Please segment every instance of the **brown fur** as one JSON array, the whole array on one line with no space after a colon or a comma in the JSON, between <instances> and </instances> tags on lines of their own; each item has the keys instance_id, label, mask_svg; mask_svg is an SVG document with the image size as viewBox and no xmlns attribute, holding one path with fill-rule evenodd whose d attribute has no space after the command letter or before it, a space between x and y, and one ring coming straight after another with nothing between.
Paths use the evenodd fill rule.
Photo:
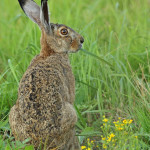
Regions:
<instances>
[{"instance_id":1,"label":"brown fur","mask_svg":"<svg viewBox=\"0 0 150 150\"><path fill-rule=\"evenodd\" d=\"M47 57L55 53L54 51L50 46L50 44L49 46L46 40L46 34L43 30L42 32L41 41L41 51L40 55L44 57Z\"/></svg>"},{"instance_id":2,"label":"brown fur","mask_svg":"<svg viewBox=\"0 0 150 150\"><path fill-rule=\"evenodd\" d=\"M77 41L75 40L74 39L71 45L73 47L75 48L73 49L78 49L78 45L79 46Z\"/></svg>"}]
</instances>

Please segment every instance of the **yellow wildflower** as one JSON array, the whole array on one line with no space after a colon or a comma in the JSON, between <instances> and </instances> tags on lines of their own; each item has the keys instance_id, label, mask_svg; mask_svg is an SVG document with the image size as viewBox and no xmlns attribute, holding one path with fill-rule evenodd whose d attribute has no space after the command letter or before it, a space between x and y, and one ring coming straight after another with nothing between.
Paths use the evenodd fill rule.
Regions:
<instances>
[{"instance_id":1,"label":"yellow wildflower","mask_svg":"<svg viewBox=\"0 0 150 150\"><path fill-rule=\"evenodd\" d=\"M103 126L107 125L105 124L104 122Z\"/></svg>"},{"instance_id":2,"label":"yellow wildflower","mask_svg":"<svg viewBox=\"0 0 150 150\"><path fill-rule=\"evenodd\" d=\"M108 119L104 118L106 119L103 119L103 122L108 122Z\"/></svg>"},{"instance_id":3,"label":"yellow wildflower","mask_svg":"<svg viewBox=\"0 0 150 150\"><path fill-rule=\"evenodd\" d=\"M115 136L112 132L109 137L108 135L108 139L107 142L110 142L113 137L115 137Z\"/></svg>"},{"instance_id":4,"label":"yellow wildflower","mask_svg":"<svg viewBox=\"0 0 150 150\"><path fill-rule=\"evenodd\" d=\"M103 115L103 118L105 118L105 115Z\"/></svg>"},{"instance_id":5,"label":"yellow wildflower","mask_svg":"<svg viewBox=\"0 0 150 150\"><path fill-rule=\"evenodd\" d=\"M112 138L110 137L108 137L107 143L111 141Z\"/></svg>"},{"instance_id":6,"label":"yellow wildflower","mask_svg":"<svg viewBox=\"0 0 150 150\"><path fill-rule=\"evenodd\" d=\"M86 146L81 146L81 148L82 150L86 148Z\"/></svg>"},{"instance_id":7,"label":"yellow wildflower","mask_svg":"<svg viewBox=\"0 0 150 150\"><path fill-rule=\"evenodd\" d=\"M88 141L90 141L89 137L87 140Z\"/></svg>"},{"instance_id":8,"label":"yellow wildflower","mask_svg":"<svg viewBox=\"0 0 150 150\"><path fill-rule=\"evenodd\" d=\"M103 140L103 141L107 139L105 137L101 139Z\"/></svg>"},{"instance_id":9,"label":"yellow wildflower","mask_svg":"<svg viewBox=\"0 0 150 150\"><path fill-rule=\"evenodd\" d=\"M124 122L122 123L127 124L128 123L126 119L122 121Z\"/></svg>"},{"instance_id":10,"label":"yellow wildflower","mask_svg":"<svg viewBox=\"0 0 150 150\"><path fill-rule=\"evenodd\" d=\"M117 130L122 131L123 129L124 128L118 127Z\"/></svg>"},{"instance_id":11,"label":"yellow wildflower","mask_svg":"<svg viewBox=\"0 0 150 150\"><path fill-rule=\"evenodd\" d=\"M121 118L122 117L117 118L120 120Z\"/></svg>"},{"instance_id":12,"label":"yellow wildflower","mask_svg":"<svg viewBox=\"0 0 150 150\"><path fill-rule=\"evenodd\" d=\"M124 124L121 124L121 126L124 126Z\"/></svg>"},{"instance_id":13,"label":"yellow wildflower","mask_svg":"<svg viewBox=\"0 0 150 150\"><path fill-rule=\"evenodd\" d=\"M111 132L110 137L114 137L116 136L112 133Z\"/></svg>"},{"instance_id":14,"label":"yellow wildflower","mask_svg":"<svg viewBox=\"0 0 150 150\"><path fill-rule=\"evenodd\" d=\"M131 124L133 122L132 118L131 121L130 119L128 123Z\"/></svg>"},{"instance_id":15,"label":"yellow wildflower","mask_svg":"<svg viewBox=\"0 0 150 150\"><path fill-rule=\"evenodd\" d=\"M92 144L95 142L92 140L91 143Z\"/></svg>"},{"instance_id":16,"label":"yellow wildflower","mask_svg":"<svg viewBox=\"0 0 150 150\"><path fill-rule=\"evenodd\" d=\"M119 123L119 121L115 121L117 122L112 122L115 124Z\"/></svg>"},{"instance_id":17,"label":"yellow wildflower","mask_svg":"<svg viewBox=\"0 0 150 150\"><path fill-rule=\"evenodd\" d=\"M135 136L136 140L138 137L139 136Z\"/></svg>"},{"instance_id":18,"label":"yellow wildflower","mask_svg":"<svg viewBox=\"0 0 150 150\"><path fill-rule=\"evenodd\" d=\"M115 127L118 127L120 125L116 124L115 123Z\"/></svg>"},{"instance_id":19,"label":"yellow wildflower","mask_svg":"<svg viewBox=\"0 0 150 150\"><path fill-rule=\"evenodd\" d=\"M108 147L104 144L103 143L103 148L106 149Z\"/></svg>"},{"instance_id":20,"label":"yellow wildflower","mask_svg":"<svg viewBox=\"0 0 150 150\"><path fill-rule=\"evenodd\" d=\"M87 148L86 150L91 150L91 148Z\"/></svg>"}]
</instances>

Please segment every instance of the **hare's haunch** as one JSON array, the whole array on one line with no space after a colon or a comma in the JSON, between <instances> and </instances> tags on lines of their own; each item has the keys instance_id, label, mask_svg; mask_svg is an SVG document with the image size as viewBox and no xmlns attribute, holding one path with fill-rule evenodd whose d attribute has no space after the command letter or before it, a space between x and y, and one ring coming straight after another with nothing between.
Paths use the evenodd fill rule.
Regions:
<instances>
[{"instance_id":1,"label":"hare's haunch","mask_svg":"<svg viewBox=\"0 0 150 150\"><path fill-rule=\"evenodd\" d=\"M75 131L74 127L77 120L76 112L73 107L74 100L75 96L75 82L68 56L68 52L77 52L81 48L84 41L83 37L76 32L71 28L61 24L56 24L50 23L47 0L41 0L41 8L32 0L19 0L20 5L24 11L27 16L33 21L38 24L42 32L41 39L41 50L40 54L35 57L32 61L30 65L20 81L18 93L18 98L16 104L12 108L10 112L9 119L11 129L14 136L16 140L24 141L25 139L29 138L30 140L29 144L33 144L36 150L40 147L50 150L55 148L58 150L80 150L80 146L77 138L75 135Z\"/></svg>"}]
</instances>

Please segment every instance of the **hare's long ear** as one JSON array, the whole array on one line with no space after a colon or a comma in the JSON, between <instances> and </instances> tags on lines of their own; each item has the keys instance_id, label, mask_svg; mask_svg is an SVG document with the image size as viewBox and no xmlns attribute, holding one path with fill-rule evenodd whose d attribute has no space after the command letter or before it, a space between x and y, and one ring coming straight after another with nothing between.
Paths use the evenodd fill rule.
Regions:
<instances>
[{"instance_id":1,"label":"hare's long ear","mask_svg":"<svg viewBox=\"0 0 150 150\"><path fill-rule=\"evenodd\" d=\"M33 21L38 24L41 29L42 26L40 18L40 7L32 0L18 0L21 7L27 16Z\"/></svg>"},{"instance_id":2,"label":"hare's long ear","mask_svg":"<svg viewBox=\"0 0 150 150\"><path fill-rule=\"evenodd\" d=\"M49 0L41 0L41 8L40 17L41 23L44 28L46 32L51 33L50 19L49 16L48 4L47 1Z\"/></svg>"}]
</instances>

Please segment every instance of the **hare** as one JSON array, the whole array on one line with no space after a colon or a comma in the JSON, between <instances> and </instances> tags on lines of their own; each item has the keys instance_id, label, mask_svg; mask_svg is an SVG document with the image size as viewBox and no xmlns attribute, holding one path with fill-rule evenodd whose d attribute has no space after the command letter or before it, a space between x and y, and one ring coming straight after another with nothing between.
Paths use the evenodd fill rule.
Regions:
<instances>
[{"instance_id":1,"label":"hare","mask_svg":"<svg viewBox=\"0 0 150 150\"><path fill-rule=\"evenodd\" d=\"M41 50L40 54L36 56L31 62L28 68L22 78L19 85L18 96L17 102L11 109L9 116L9 121L12 132L16 140L24 141L26 139L30 138L29 144L33 144L35 149L44 149L49 150L53 149L58 150L80 150L80 146L77 138L75 135L75 125L77 121L76 113L73 106L75 97L75 81L70 64L68 54L70 52L77 52L81 48L84 41L83 37L72 29L66 25L50 23L48 7L47 0L41 0L41 8L32 0L19 0L20 5L26 15L40 27L42 33L41 36Z\"/></svg>"}]
</instances>

